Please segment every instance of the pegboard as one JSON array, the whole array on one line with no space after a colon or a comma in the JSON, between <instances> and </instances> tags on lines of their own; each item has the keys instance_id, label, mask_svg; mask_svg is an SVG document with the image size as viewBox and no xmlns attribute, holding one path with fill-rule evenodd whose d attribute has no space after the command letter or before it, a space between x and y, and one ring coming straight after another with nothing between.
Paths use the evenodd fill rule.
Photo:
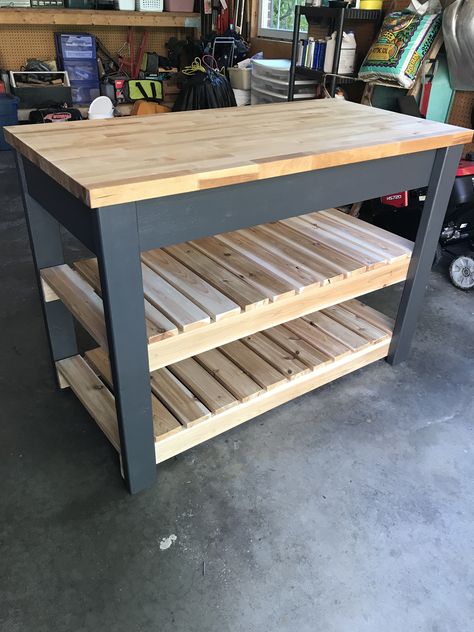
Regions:
<instances>
[{"instance_id":1,"label":"pegboard","mask_svg":"<svg viewBox=\"0 0 474 632\"><path fill-rule=\"evenodd\" d=\"M127 27L113 26L86 26L82 27L75 25L68 26L30 25L2 25L0 29L0 68L10 70L19 70L26 62L28 58L37 58L45 60L56 59L56 53L54 39L54 32L87 32L98 37L111 54L115 54L126 41L127 33ZM172 37L183 39L190 33L190 29L172 27L166 28L148 28L147 51L156 52L162 55L166 55L165 43ZM135 49L139 46L141 34L144 29L135 28Z\"/></svg>"},{"instance_id":2,"label":"pegboard","mask_svg":"<svg viewBox=\"0 0 474 632\"><path fill-rule=\"evenodd\" d=\"M474 92L459 91L456 92L453 104L449 118L449 123L455 125L471 128L471 112L474 106ZM465 152L474 151L474 143L465 146Z\"/></svg>"}]
</instances>

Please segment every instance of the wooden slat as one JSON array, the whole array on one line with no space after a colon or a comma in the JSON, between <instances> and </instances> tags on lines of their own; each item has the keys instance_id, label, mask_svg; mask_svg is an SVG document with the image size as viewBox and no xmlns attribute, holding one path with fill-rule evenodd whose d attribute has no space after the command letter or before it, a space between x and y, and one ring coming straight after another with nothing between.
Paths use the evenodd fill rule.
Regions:
<instances>
[{"instance_id":1,"label":"wooden slat","mask_svg":"<svg viewBox=\"0 0 474 632\"><path fill-rule=\"evenodd\" d=\"M292 241L293 233L282 223L279 222L250 228L246 231L256 242L262 245L266 244L270 248L280 257L285 260L295 262L300 268L309 272L318 278L321 285L341 279L348 273L345 269L343 272L332 265L331 259L320 255L317 249L313 246L311 251L303 253L299 250L296 244L296 239Z\"/></svg>"},{"instance_id":2,"label":"wooden slat","mask_svg":"<svg viewBox=\"0 0 474 632\"><path fill-rule=\"evenodd\" d=\"M285 324L286 327L326 355L334 359L339 356L347 355L351 353L351 349L349 347L327 334L317 327L312 325L303 319L296 319Z\"/></svg>"},{"instance_id":3,"label":"wooden slat","mask_svg":"<svg viewBox=\"0 0 474 632\"><path fill-rule=\"evenodd\" d=\"M336 321L326 314L322 312L314 312L304 317L305 320L327 334L331 336L352 350L363 348L369 344L367 339Z\"/></svg>"},{"instance_id":4,"label":"wooden slat","mask_svg":"<svg viewBox=\"0 0 474 632\"><path fill-rule=\"evenodd\" d=\"M158 309L164 313L173 323L175 323L180 331L188 331L199 327L210 322L210 316L185 296L179 292L165 280L156 274L149 268L142 263L142 271L143 285L146 298Z\"/></svg>"},{"instance_id":5,"label":"wooden slat","mask_svg":"<svg viewBox=\"0 0 474 632\"><path fill-rule=\"evenodd\" d=\"M292 219L289 225L305 235L343 255L348 256L361 264L365 265L369 270L386 264L387 262L382 260L366 248L348 242L343 237L335 235L324 230L313 220L309 220L304 216Z\"/></svg>"},{"instance_id":6,"label":"wooden slat","mask_svg":"<svg viewBox=\"0 0 474 632\"><path fill-rule=\"evenodd\" d=\"M332 360L329 356L313 346L306 340L283 325L279 325L263 331L263 334L279 344L296 358L305 364L311 369L313 369Z\"/></svg>"},{"instance_id":7,"label":"wooden slat","mask_svg":"<svg viewBox=\"0 0 474 632\"><path fill-rule=\"evenodd\" d=\"M231 316L240 313L240 307L184 265L162 250L157 249L142 253L142 261L150 268L162 277L215 320L219 320L227 316Z\"/></svg>"},{"instance_id":8,"label":"wooden slat","mask_svg":"<svg viewBox=\"0 0 474 632\"><path fill-rule=\"evenodd\" d=\"M168 369L164 368L151 373L151 387L153 392L165 405L182 424L187 427L191 425L202 421L210 417L211 413Z\"/></svg>"},{"instance_id":9,"label":"wooden slat","mask_svg":"<svg viewBox=\"0 0 474 632\"><path fill-rule=\"evenodd\" d=\"M155 439L165 437L180 431L184 428L179 422L161 402L150 392L152 405L153 425ZM87 361L104 379L113 392L113 384L109 360L106 352L101 347L93 350L86 352L85 356Z\"/></svg>"},{"instance_id":10,"label":"wooden slat","mask_svg":"<svg viewBox=\"0 0 474 632\"><path fill-rule=\"evenodd\" d=\"M382 341L357 352L339 358L333 362L324 364L315 371L307 374L298 379L287 381L279 387L263 393L257 397L194 426L175 436L156 443L155 449L157 463L161 462L251 419L320 386L387 356L389 341Z\"/></svg>"},{"instance_id":11,"label":"wooden slat","mask_svg":"<svg viewBox=\"0 0 474 632\"><path fill-rule=\"evenodd\" d=\"M123 117L112 120L79 121L61 125L29 125L6 128L6 140L23 155L91 208L95 208L254 181L429 150L472 142L472 131L341 100L321 99L288 103L261 105L253 107L171 113L166 116L138 117ZM107 12L106 20L123 20L122 12ZM147 20L146 16L136 13L131 20ZM157 20L169 19L165 12Z\"/></svg>"},{"instance_id":12,"label":"wooden slat","mask_svg":"<svg viewBox=\"0 0 474 632\"><path fill-rule=\"evenodd\" d=\"M40 272L42 278L52 289L81 324L101 346L107 348L107 339L102 300L97 295L89 284L76 272L67 265L62 265L44 269Z\"/></svg>"},{"instance_id":13,"label":"wooden slat","mask_svg":"<svg viewBox=\"0 0 474 632\"><path fill-rule=\"evenodd\" d=\"M261 333L257 333L253 335L243 338L242 342L275 368L282 373L289 379L293 379L309 371L309 368L301 362L290 353L281 347L278 343Z\"/></svg>"},{"instance_id":14,"label":"wooden slat","mask_svg":"<svg viewBox=\"0 0 474 632\"><path fill-rule=\"evenodd\" d=\"M367 251L375 257L387 260L391 264L401 257L405 257L409 255L405 249L401 249L397 246L360 232L356 227L341 224L338 218L318 213L313 213L306 217L321 228L343 239L361 249L365 252Z\"/></svg>"},{"instance_id":15,"label":"wooden slat","mask_svg":"<svg viewBox=\"0 0 474 632\"><path fill-rule=\"evenodd\" d=\"M385 242L389 242L391 244L396 244L408 253L412 252L414 246L413 242L400 236L368 223L364 221L342 212L336 209L327 209L321 212L324 215L336 218L341 225L356 227L358 231L362 232L370 236L376 237Z\"/></svg>"},{"instance_id":16,"label":"wooden slat","mask_svg":"<svg viewBox=\"0 0 474 632\"><path fill-rule=\"evenodd\" d=\"M349 300L344 302L344 308L349 311L361 317L365 320L391 335L393 331L394 323L393 319L363 303L356 300Z\"/></svg>"},{"instance_id":17,"label":"wooden slat","mask_svg":"<svg viewBox=\"0 0 474 632\"><path fill-rule=\"evenodd\" d=\"M246 257L233 248L221 242L217 239L213 237L209 237L194 241L190 243L222 266L262 291L270 300L275 301L290 296L295 293L294 289L286 282L271 274L257 265L251 260Z\"/></svg>"},{"instance_id":18,"label":"wooden slat","mask_svg":"<svg viewBox=\"0 0 474 632\"><path fill-rule=\"evenodd\" d=\"M194 331L190 331L149 346L149 361L151 370L167 365L190 356L195 355L229 342L300 317L319 309L323 309L330 306L393 284L405 280L409 263L408 259L398 263L381 267L356 276L349 282L345 280L333 283L281 300L241 314L230 327L226 320L216 322Z\"/></svg>"},{"instance_id":19,"label":"wooden slat","mask_svg":"<svg viewBox=\"0 0 474 632\"><path fill-rule=\"evenodd\" d=\"M263 305L269 302L269 299L258 289L251 285L221 266L211 259L189 244L180 244L163 249L176 259L198 274L211 285L216 288L238 305L242 310L247 311Z\"/></svg>"},{"instance_id":20,"label":"wooden slat","mask_svg":"<svg viewBox=\"0 0 474 632\"><path fill-rule=\"evenodd\" d=\"M57 370L68 383L78 398L105 434L116 450L120 451L120 442L115 407L114 397L80 355L76 355L56 362Z\"/></svg>"},{"instance_id":21,"label":"wooden slat","mask_svg":"<svg viewBox=\"0 0 474 632\"><path fill-rule=\"evenodd\" d=\"M169 370L213 413L219 413L239 403L234 396L225 388L193 358L189 358L169 366Z\"/></svg>"},{"instance_id":22,"label":"wooden slat","mask_svg":"<svg viewBox=\"0 0 474 632\"><path fill-rule=\"evenodd\" d=\"M204 368L230 392L238 399L243 402L247 401L262 392L262 387L255 382L218 349L213 349L198 355L195 358Z\"/></svg>"},{"instance_id":23,"label":"wooden slat","mask_svg":"<svg viewBox=\"0 0 474 632\"><path fill-rule=\"evenodd\" d=\"M299 265L297 261L282 258L280 254L273 251L268 243L260 244L249 238L250 231L241 230L216 236L217 239L230 246L244 255L266 270L271 274L278 277L286 282L298 293L314 285L319 286L324 279L323 275L315 274Z\"/></svg>"},{"instance_id":24,"label":"wooden slat","mask_svg":"<svg viewBox=\"0 0 474 632\"><path fill-rule=\"evenodd\" d=\"M346 327L357 333L368 341L373 342L384 339L388 336L387 332L374 325L356 314L345 309L343 305L338 305L325 309L322 313L327 315L334 320L340 323Z\"/></svg>"},{"instance_id":25,"label":"wooden slat","mask_svg":"<svg viewBox=\"0 0 474 632\"><path fill-rule=\"evenodd\" d=\"M343 253L329 247L316 239L312 236L307 236L306 225L302 221L300 217L297 217L275 223L279 225L292 229L284 234L280 232L280 238L288 241L292 247L299 251L306 256L315 257L322 263L347 277L366 272L367 266Z\"/></svg>"},{"instance_id":26,"label":"wooden slat","mask_svg":"<svg viewBox=\"0 0 474 632\"><path fill-rule=\"evenodd\" d=\"M58 8L56 6L53 11L49 9L7 8L2 8L0 15L3 24L20 25L38 25L69 26L73 25L82 26L120 26L159 27L172 28L190 26L198 28L199 13L148 12L128 11L88 10L80 10Z\"/></svg>"},{"instance_id":27,"label":"wooden slat","mask_svg":"<svg viewBox=\"0 0 474 632\"><path fill-rule=\"evenodd\" d=\"M239 340L218 348L226 355L226 356L250 377L263 388L268 390L276 387L284 383L287 379L281 372L277 370Z\"/></svg>"},{"instance_id":28,"label":"wooden slat","mask_svg":"<svg viewBox=\"0 0 474 632\"><path fill-rule=\"evenodd\" d=\"M147 335L149 343L153 343L168 337L178 334L178 330L175 324L168 319L153 305L145 299L144 301ZM90 284L99 296L101 296L101 291L100 278L97 259L92 258L73 263L75 268Z\"/></svg>"}]
</instances>

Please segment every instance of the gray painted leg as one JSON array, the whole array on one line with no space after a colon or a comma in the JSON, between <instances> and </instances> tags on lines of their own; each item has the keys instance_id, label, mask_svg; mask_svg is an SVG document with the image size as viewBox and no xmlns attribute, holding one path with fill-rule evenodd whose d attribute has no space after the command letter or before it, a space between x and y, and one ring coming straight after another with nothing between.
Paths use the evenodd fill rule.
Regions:
<instances>
[{"instance_id":1,"label":"gray painted leg","mask_svg":"<svg viewBox=\"0 0 474 632\"><path fill-rule=\"evenodd\" d=\"M42 307L50 351L55 373L56 381L60 387L59 379L54 363L58 360L78 354L73 317L60 300L45 303L42 290L40 273L41 269L62 264L64 263L63 247L60 232L60 225L44 208L29 195L26 181L21 160L17 156L17 163L21 184L25 214Z\"/></svg>"},{"instance_id":2,"label":"gray painted leg","mask_svg":"<svg viewBox=\"0 0 474 632\"><path fill-rule=\"evenodd\" d=\"M135 493L150 486L156 478L156 471L146 330L136 208L135 203L96 209L96 249L99 267L110 358L121 444L121 456L125 481L130 492Z\"/></svg>"},{"instance_id":3,"label":"gray painted leg","mask_svg":"<svg viewBox=\"0 0 474 632\"><path fill-rule=\"evenodd\" d=\"M397 316L392 340L387 360L391 364L397 364L407 359L412 339L416 328L417 320L423 304L424 294L428 281L436 247L439 238L457 167L462 151L461 145L437 150L430 179L426 200L424 206L411 261Z\"/></svg>"}]
</instances>

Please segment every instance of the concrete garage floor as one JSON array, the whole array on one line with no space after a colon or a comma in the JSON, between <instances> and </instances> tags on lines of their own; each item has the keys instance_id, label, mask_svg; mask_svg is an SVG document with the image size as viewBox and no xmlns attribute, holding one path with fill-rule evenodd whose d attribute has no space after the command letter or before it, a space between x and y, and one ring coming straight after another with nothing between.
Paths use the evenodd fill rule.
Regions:
<instances>
[{"instance_id":1,"label":"concrete garage floor","mask_svg":"<svg viewBox=\"0 0 474 632\"><path fill-rule=\"evenodd\" d=\"M11 155L0 155L1 238L0 381L1 440L0 445L0 630L7 632L159 632L471 632L474 619L474 461L473 457L474 295L460 293L449 284L442 269L433 273L410 362L394 368L382 361L290 403L161 465L155 487L133 498L124 492L116 455L72 393L54 391L28 242ZM372 303L393 312L401 293L397 286L370 298Z\"/></svg>"}]
</instances>

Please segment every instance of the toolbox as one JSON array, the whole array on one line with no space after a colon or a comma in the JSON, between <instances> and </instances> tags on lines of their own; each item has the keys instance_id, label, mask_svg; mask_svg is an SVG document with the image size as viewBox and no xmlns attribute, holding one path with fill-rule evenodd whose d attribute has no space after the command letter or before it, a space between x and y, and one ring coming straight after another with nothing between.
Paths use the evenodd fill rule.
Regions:
<instances>
[{"instance_id":1,"label":"toolbox","mask_svg":"<svg viewBox=\"0 0 474 632\"><path fill-rule=\"evenodd\" d=\"M52 72L36 71L10 71L10 84L12 93L19 98L21 108L40 108L60 104L71 104L72 100L72 94L70 82L67 72L57 71Z\"/></svg>"}]
</instances>

